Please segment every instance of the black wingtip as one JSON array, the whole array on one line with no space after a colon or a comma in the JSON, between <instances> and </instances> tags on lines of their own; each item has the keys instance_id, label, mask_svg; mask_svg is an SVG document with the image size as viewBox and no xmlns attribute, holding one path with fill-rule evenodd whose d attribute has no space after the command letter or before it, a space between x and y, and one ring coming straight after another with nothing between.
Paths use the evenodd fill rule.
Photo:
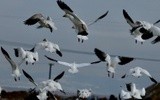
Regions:
<instances>
[{"instance_id":1,"label":"black wingtip","mask_svg":"<svg viewBox=\"0 0 160 100\"><path fill-rule=\"evenodd\" d=\"M54 81L59 81L59 79L61 79L64 75L65 71L64 71L58 75L54 78Z\"/></svg>"},{"instance_id":2,"label":"black wingtip","mask_svg":"<svg viewBox=\"0 0 160 100\"><path fill-rule=\"evenodd\" d=\"M150 77L150 80L156 84L158 83L154 78Z\"/></svg>"},{"instance_id":3,"label":"black wingtip","mask_svg":"<svg viewBox=\"0 0 160 100\"><path fill-rule=\"evenodd\" d=\"M125 74L121 77L122 79L126 77L126 74Z\"/></svg>"},{"instance_id":4,"label":"black wingtip","mask_svg":"<svg viewBox=\"0 0 160 100\"><path fill-rule=\"evenodd\" d=\"M55 62L59 62L58 61L45 55L44 55L47 59Z\"/></svg>"},{"instance_id":5,"label":"black wingtip","mask_svg":"<svg viewBox=\"0 0 160 100\"><path fill-rule=\"evenodd\" d=\"M61 52L58 50L56 50L56 52L61 58L63 56Z\"/></svg>"},{"instance_id":6,"label":"black wingtip","mask_svg":"<svg viewBox=\"0 0 160 100\"><path fill-rule=\"evenodd\" d=\"M4 55L5 55L10 59L11 59L9 55L5 49L1 46L1 50Z\"/></svg>"}]
</instances>

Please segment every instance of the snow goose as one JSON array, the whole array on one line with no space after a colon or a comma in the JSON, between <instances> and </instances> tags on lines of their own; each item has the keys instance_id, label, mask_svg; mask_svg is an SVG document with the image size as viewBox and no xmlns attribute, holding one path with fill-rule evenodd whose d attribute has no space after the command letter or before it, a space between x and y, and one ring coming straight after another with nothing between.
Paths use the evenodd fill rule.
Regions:
<instances>
[{"instance_id":1,"label":"snow goose","mask_svg":"<svg viewBox=\"0 0 160 100\"><path fill-rule=\"evenodd\" d=\"M37 23L39 23L39 26L36 28L44 28L42 27L49 28L51 33L53 30L57 30L57 28L54 23L52 19L50 19L52 18L48 16L46 19L41 13L36 13L38 14L35 14L26 20L24 22L25 25L33 25Z\"/></svg>"},{"instance_id":2,"label":"snow goose","mask_svg":"<svg viewBox=\"0 0 160 100\"><path fill-rule=\"evenodd\" d=\"M77 92L77 97L81 99L85 99L89 98L92 94L92 93L91 89L78 89Z\"/></svg>"},{"instance_id":3,"label":"snow goose","mask_svg":"<svg viewBox=\"0 0 160 100\"><path fill-rule=\"evenodd\" d=\"M127 23L133 28L129 31L131 31L131 35L136 36L136 35L140 35L141 37L141 39L146 40L151 38L155 36L157 37L150 43L154 44L160 41L160 28L155 25L155 24L159 23L159 20L153 24L150 23L145 21L136 21L135 23L125 10L123 10L123 14L125 19L126 19Z\"/></svg>"},{"instance_id":4,"label":"snow goose","mask_svg":"<svg viewBox=\"0 0 160 100\"><path fill-rule=\"evenodd\" d=\"M97 61L89 63L82 63L78 64L74 62L75 63L67 63L69 62L60 61L56 60L45 55L46 58L50 60L58 63L62 65L67 66L69 67L68 72L72 73L73 74L78 72L78 68L79 68L92 65L93 64L99 63L101 61Z\"/></svg>"},{"instance_id":5,"label":"snow goose","mask_svg":"<svg viewBox=\"0 0 160 100\"><path fill-rule=\"evenodd\" d=\"M64 90L63 90L61 85L58 81L64 76L65 71L64 71L58 75L53 79L48 80L44 81L43 81L39 84L36 83L31 76L32 75L30 75L25 71L23 69L23 73L28 80L35 85L38 90L40 90L40 92L48 91L52 92L59 91L65 94Z\"/></svg>"},{"instance_id":6,"label":"snow goose","mask_svg":"<svg viewBox=\"0 0 160 100\"><path fill-rule=\"evenodd\" d=\"M94 51L96 55L100 60L100 61L107 62L106 66L107 65L108 78L109 77L110 77L112 73L112 78L114 78L115 70L117 64L122 65L124 65L132 61L134 58L129 57L117 56L112 59L111 59L110 55L96 48L95 47Z\"/></svg>"},{"instance_id":7,"label":"snow goose","mask_svg":"<svg viewBox=\"0 0 160 100\"><path fill-rule=\"evenodd\" d=\"M28 63L34 64L36 61L39 61L39 58L38 53L39 52L35 51L35 47L34 47L30 50L25 50L21 47L19 48L14 48L15 54L16 57L20 57L20 58L25 60L27 66Z\"/></svg>"},{"instance_id":8,"label":"snow goose","mask_svg":"<svg viewBox=\"0 0 160 100\"><path fill-rule=\"evenodd\" d=\"M89 33L88 30L88 25L80 18L76 15L73 11L67 4L60 0L57 0L57 3L60 8L65 12L65 15L62 16L70 19L69 20L73 23L74 26L71 28L75 29L75 30L77 34L78 42L80 42L81 40L82 44L84 40L88 40L88 37L87 37ZM108 10L107 12L96 19L93 23L89 24L90 25L94 24L95 23L101 19L102 19L108 14Z\"/></svg>"},{"instance_id":9,"label":"snow goose","mask_svg":"<svg viewBox=\"0 0 160 100\"><path fill-rule=\"evenodd\" d=\"M147 70L137 66L137 67L132 68L129 70L129 74L128 75L132 75L132 76L140 78L138 77L140 77L144 74L150 78L150 80L156 84L158 83L151 75ZM122 77L125 78L127 76L126 74Z\"/></svg>"},{"instance_id":10,"label":"snow goose","mask_svg":"<svg viewBox=\"0 0 160 100\"><path fill-rule=\"evenodd\" d=\"M62 56L62 54L58 45L58 44L53 43L47 40L48 39L43 39L43 41L36 44L35 49L37 50L41 48L52 53L56 52L56 54L58 54L61 58Z\"/></svg>"},{"instance_id":11,"label":"snow goose","mask_svg":"<svg viewBox=\"0 0 160 100\"><path fill-rule=\"evenodd\" d=\"M11 58L6 50L2 47L1 46L1 51L4 56L10 64L12 68L12 76L13 76L15 81L20 80L21 73L20 72L19 67L22 63L24 60L23 59L19 62L21 63L16 64Z\"/></svg>"}]
</instances>

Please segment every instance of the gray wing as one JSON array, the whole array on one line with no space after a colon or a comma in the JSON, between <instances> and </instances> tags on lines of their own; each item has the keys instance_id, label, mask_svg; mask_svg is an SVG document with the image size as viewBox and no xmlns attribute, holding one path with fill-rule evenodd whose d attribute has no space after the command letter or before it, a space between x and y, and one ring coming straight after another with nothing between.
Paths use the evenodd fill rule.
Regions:
<instances>
[{"instance_id":1,"label":"gray wing","mask_svg":"<svg viewBox=\"0 0 160 100\"><path fill-rule=\"evenodd\" d=\"M15 70L17 66L15 62L11 59L7 51L2 47L1 46L1 50L3 54L7 60L11 65L12 69L14 69Z\"/></svg>"},{"instance_id":2,"label":"gray wing","mask_svg":"<svg viewBox=\"0 0 160 100\"><path fill-rule=\"evenodd\" d=\"M35 14L26 20L24 22L25 25L33 25L37 23L39 21L44 18L42 14L38 13L40 14Z\"/></svg>"}]
</instances>

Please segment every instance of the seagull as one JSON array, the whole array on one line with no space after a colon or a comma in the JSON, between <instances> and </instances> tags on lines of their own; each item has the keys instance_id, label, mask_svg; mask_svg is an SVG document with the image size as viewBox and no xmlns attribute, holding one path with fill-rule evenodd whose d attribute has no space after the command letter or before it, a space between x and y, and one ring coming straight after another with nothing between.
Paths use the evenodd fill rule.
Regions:
<instances>
[{"instance_id":1,"label":"seagull","mask_svg":"<svg viewBox=\"0 0 160 100\"><path fill-rule=\"evenodd\" d=\"M20 80L21 73L20 72L19 67L23 62L24 60L23 59L19 62L21 63L16 64L11 58L6 50L2 47L1 46L1 51L4 56L10 64L12 68L12 76L13 76L15 81Z\"/></svg>"},{"instance_id":2,"label":"seagull","mask_svg":"<svg viewBox=\"0 0 160 100\"><path fill-rule=\"evenodd\" d=\"M43 39L43 41L36 44L35 48L36 50L41 48L52 53L56 52L56 54L58 54L61 58L62 56L62 54L58 45L58 44L53 43L47 40L48 39Z\"/></svg>"},{"instance_id":3,"label":"seagull","mask_svg":"<svg viewBox=\"0 0 160 100\"><path fill-rule=\"evenodd\" d=\"M160 41L160 28L155 25L155 24L159 23L159 20L152 24L148 22L144 21L138 21L134 22L131 17L130 17L126 11L126 10L123 9L123 13L124 17L129 25L133 28L130 30L131 34L131 35L136 36L137 36L137 35L141 37L141 39L146 40L147 40L155 36L156 38L150 43L154 44Z\"/></svg>"},{"instance_id":4,"label":"seagull","mask_svg":"<svg viewBox=\"0 0 160 100\"><path fill-rule=\"evenodd\" d=\"M78 98L85 99L89 98L92 94L92 93L91 89L79 89L78 88L77 93Z\"/></svg>"},{"instance_id":5,"label":"seagull","mask_svg":"<svg viewBox=\"0 0 160 100\"><path fill-rule=\"evenodd\" d=\"M129 57L117 56L112 59L111 60L111 56L109 54L102 51L97 48L95 48L94 51L96 55L99 59L99 60L103 62L107 62L106 66L107 65L108 78L109 77L110 77L112 73L112 78L114 78L115 70L117 64L122 65L124 65L134 60L134 58Z\"/></svg>"},{"instance_id":6,"label":"seagull","mask_svg":"<svg viewBox=\"0 0 160 100\"><path fill-rule=\"evenodd\" d=\"M64 76L65 71L64 71L58 75L53 79L48 79L50 80L43 81L40 83L39 84L35 83L35 82L31 76L32 75L30 75L25 71L23 69L23 73L28 80L33 84L36 86L34 87L37 87L40 91L40 93L45 91L56 92L54 91L59 91L65 94L64 90L63 90L61 85L58 81Z\"/></svg>"},{"instance_id":7,"label":"seagull","mask_svg":"<svg viewBox=\"0 0 160 100\"><path fill-rule=\"evenodd\" d=\"M144 74L150 78L150 80L156 84L158 83L151 75L147 70L137 66L138 67L131 68L129 71L129 75L131 75L135 77L139 77L138 78L140 77ZM126 74L125 74L123 78L127 77L126 76Z\"/></svg>"},{"instance_id":8,"label":"seagull","mask_svg":"<svg viewBox=\"0 0 160 100\"><path fill-rule=\"evenodd\" d=\"M92 65L93 64L99 63L101 61L97 61L89 63L82 63L78 64L74 62L75 63L70 63L56 60L45 55L46 58L50 60L58 63L62 65L67 66L69 67L68 72L73 73L71 74L78 73L79 70L77 69L79 68Z\"/></svg>"},{"instance_id":9,"label":"seagull","mask_svg":"<svg viewBox=\"0 0 160 100\"><path fill-rule=\"evenodd\" d=\"M34 47L30 50L25 50L21 47L19 48L14 48L15 56L18 57L19 57L25 60L27 66L28 64L29 63L33 64L37 61L39 61L39 59L38 52L34 50L36 48Z\"/></svg>"},{"instance_id":10,"label":"seagull","mask_svg":"<svg viewBox=\"0 0 160 100\"><path fill-rule=\"evenodd\" d=\"M89 33L88 30L88 26L89 26L104 18L108 13L108 11L104 14L99 17L92 23L88 25L79 17L75 14L73 10L64 2L60 0L57 0L57 2L58 6L66 13L62 16L67 18L73 23L73 27L71 28L75 29L75 30L77 34L78 42L82 42L82 44L84 40L88 40L88 37L87 37Z\"/></svg>"},{"instance_id":11,"label":"seagull","mask_svg":"<svg viewBox=\"0 0 160 100\"><path fill-rule=\"evenodd\" d=\"M128 99L132 98L131 93L122 89L120 95L120 97L124 99Z\"/></svg>"},{"instance_id":12,"label":"seagull","mask_svg":"<svg viewBox=\"0 0 160 100\"><path fill-rule=\"evenodd\" d=\"M51 33L53 30L57 30L57 28L54 23L51 17L48 16L46 19L41 13L36 13L38 14L35 14L26 20L24 22L25 25L33 25L37 23L39 23L39 26L37 27L38 29L41 28L46 27L44 28L49 28Z\"/></svg>"}]
</instances>

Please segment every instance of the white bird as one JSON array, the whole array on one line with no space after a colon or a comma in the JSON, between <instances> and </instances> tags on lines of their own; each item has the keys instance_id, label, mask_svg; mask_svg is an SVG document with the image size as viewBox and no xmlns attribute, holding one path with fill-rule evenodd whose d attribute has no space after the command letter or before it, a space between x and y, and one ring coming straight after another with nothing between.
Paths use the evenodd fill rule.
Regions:
<instances>
[{"instance_id":1,"label":"white bird","mask_svg":"<svg viewBox=\"0 0 160 100\"><path fill-rule=\"evenodd\" d=\"M36 13L38 14L35 14L26 20L24 22L25 25L33 25L37 23L39 23L39 26L36 28L44 28L42 27L49 28L51 33L53 30L57 30L57 28L54 23L52 19L50 19L52 18L48 16L46 19L41 13Z\"/></svg>"},{"instance_id":2,"label":"white bird","mask_svg":"<svg viewBox=\"0 0 160 100\"><path fill-rule=\"evenodd\" d=\"M48 80L44 81L40 82L42 83L37 84L33 79L27 72L23 70L23 73L28 80L36 86L36 89L37 87L39 91L40 89L40 93L44 91L55 92L55 91L59 91L65 94L64 90L63 90L61 85L58 81L64 76L65 71L64 71L58 75L53 79Z\"/></svg>"},{"instance_id":3,"label":"white bird","mask_svg":"<svg viewBox=\"0 0 160 100\"><path fill-rule=\"evenodd\" d=\"M67 4L60 0L57 0L57 3L60 8L65 12L65 15L62 16L70 19L69 20L73 23L74 26L71 28L75 29L75 30L77 34L78 42L80 42L81 40L82 44L84 40L88 40L88 37L87 37L89 33L88 30L88 25L80 18L76 15L73 11ZM101 19L102 19L108 14L108 10L107 12L96 19L93 23L89 24L90 25L94 24L95 23Z\"/></svg>"},{"instance_id":4,"label":"white bird","mask_svg":"<svg viewBox=\"0 0 160 100\"><path fill-rule=\"evenodd\" d=\"M10 64L12 68L12 76L13 76L15 81L20 80L21 73L20 72L19 67L23 62L24 60L23 59L19 62L21 63L16 64L11 58L6 50L2 47L1 48L2 53L7 60Z\"/></svg>"},{"instance_id":5,"label":"white bird","mask_svg":"<svg viewBox=\"0 0 160 100\"><path fill-rule=\"evenodd\" d=\"M127 90L128 91L124 91L122 88L121 93L120 95L122 97L120 98L127 99L133 98L138 99L142 99L143 96L145 96L146 92L145 88L139 89L136 88L136 84L134 83L128 83L130 84L126 84Z\"/></svg>"},{"instance_id":6,"label":"white bird","mask_svg":"<svg viewBox=\"0 0 160 100\"><path fill-rule=\"evenodd\" d=\"M36 50L41 48L52 53L56 52L61 58L62 56L62 54L58 45L58 44L53 43L49 41L46 39L43 40L43 41L36 44L35 48Z\"/></svg>"},{"instance_id":7,"label":"white bird","mask_svg":"<svg viewBox=\"0 0 160 100\"><path fill-rule=\"evenodd\" d=\"M129 75L131 75L135 77L139 77L138 78L142 76L143 74L149 77L151 81L155 83L156 85L158 83L151 75L147 70L137 66L138 67L131 68L129 71ZM126 77L126 73L125 76L123 76L124 79Z\"/></svg>"},{"instance_id":8,"label":"white bird","mask_svg":"<svg viewBox=\"0 0 160 100\"><path fill-rule=\"evenodd\" d=\"M120 65L124 65L132 61L133 60L135 59L130 57L117 56L112 59L111 59L110 55L96 48L95 47L94 51L96 55L100 60L100 61L107 62L107 66L108 76L109 78L111 75L109 74L112 74L112 78L114 77L116 65L119 64Z\"/></svg>"},{"instance_id":9,"label":"white bird","mask_svg":"<svg viewBox=\"0 0 160 100\"><path fill-rule=\"evenodd\" d=\"M140 36L142 40L146 40L151 38L155 36L157 37L150 43L154 44L160 41L160 28L154 25L160 22L158 21L153 24L150 23L145 21L136 21L135 23L125 10L123 10L123 14L127 22L132 28L130 31L131 31L131 35L135 36L138 35Z\"/></svg>"},{"instance_id":10,"label":"white bird","mask_svg":"<svg viewBox=\"0 0 160 100\"><path fill-rule=\"evenodd\" d=\"M67 66L69 67L68 72L72 73L73 74L78 72L79 71L78 68L79 68L92 65L93 64L99 63L101 61L97 61L89 63L82 63L78 64L74 62L75 63L70 63L56 60L45 55L46 58L50 60L58 63L62 65Z\"/></svg>"},{"instance_id":11,"label":"white bird","mask_svg":"<svg viewBox=\"0 0 160 100\"><path fill-rule=\"evenodd\" d=\"M131 93L122 89L120 95L120 97L124 99L128 99L132 98Z\"/></svg>"},{"instance_id":12,"label":"white bird","mask_svg":"<svg viewBox=\"0 0 160 100\"><path fill-rule=\"evenodd\" d=\"M38 53L39 52L35 51L35 47L30 50L25 50L21 47L19 48L14 48L15 54L16 57L20 57L20 58L25 60L27 66L28 63L34 64L36 61L39 61L39 58Z\"/></svg>"},{"instance_id":13,"label":"white bird","mask_svg":"<svg viewBox=\"0 0 160 100\"><path fill-rule=\"evenodd\" d=\"M77 92L77 97L82 99L86 99L90 97L92 94L92 93L91 89L78 89Z\"/></svg>"},{"instance_id":14,"label":"white bird","mask_svg":"<svg viewBox=\"0 0 160 100\"><path fill-rule=\"evenodd\" d=\"M37 96L38 99L41 100L47 100L48 96L47 95L47 91L41 91Z\"/></svg>"}]
</instances>

